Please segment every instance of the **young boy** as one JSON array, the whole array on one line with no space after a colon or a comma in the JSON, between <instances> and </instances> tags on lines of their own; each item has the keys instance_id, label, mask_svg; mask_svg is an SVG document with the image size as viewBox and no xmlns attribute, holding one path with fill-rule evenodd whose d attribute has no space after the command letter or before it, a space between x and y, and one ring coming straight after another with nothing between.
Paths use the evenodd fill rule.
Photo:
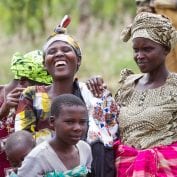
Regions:
<instances>
[{"instance_id":1,"label":"young boy","mask_svg":"<svg viewBox=\"0 0 177 177\"><path fill-rule=\"evenodd\" d=\"M16 168L21 166L21 164L27 154L34 148L35 144L35 140L32 135L32 134L24 130L23 130L12 133L8 138L5 144L5 151L7 158L9 161L12 167L6 170L6 177L11 176L12 176L11 172L16 172Z\"/></svg>"},{"instance_id":2,"label":"young boy","mask_svg":"<svg viewBox=\"0 0 177 177\"><path fill-rule=\"evenodd\" d=\"M51 110L50 123L53 128L55 132L54 136L50 141L46 141L40 144L33 149L27 156L23 162L21 168L18 169L18 177L31 177L54 176L58 176L59 174L65 176L87 176L91 172L91 168L92 156L90 146L85 142L81 140L87 129L88 119L88 114L87 109L85 103L81 99L76 96L72 94L64 94L59 96L54 99L51 106Z\"/></svg>"}]
</instances>

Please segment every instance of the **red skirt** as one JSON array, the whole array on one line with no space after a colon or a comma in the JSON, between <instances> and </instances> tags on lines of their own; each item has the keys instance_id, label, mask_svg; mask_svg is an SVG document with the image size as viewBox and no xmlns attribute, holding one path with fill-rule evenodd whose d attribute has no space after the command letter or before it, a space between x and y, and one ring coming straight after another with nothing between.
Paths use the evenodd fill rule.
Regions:
<instances>
[{"instance_id":1,"label":"red skirt","mask_svg":"<svg viewBox=\"0 0 177 177\"><path fill-rule=\"evenodd\" d=\"M116 166L117 177L177 177L177 142L170 145L164 146L160 146L152 148L140 150L126 145L121 144L120 140L114 143L114 147L116 158L115 164Z\"/></svg>"}]
</instances>

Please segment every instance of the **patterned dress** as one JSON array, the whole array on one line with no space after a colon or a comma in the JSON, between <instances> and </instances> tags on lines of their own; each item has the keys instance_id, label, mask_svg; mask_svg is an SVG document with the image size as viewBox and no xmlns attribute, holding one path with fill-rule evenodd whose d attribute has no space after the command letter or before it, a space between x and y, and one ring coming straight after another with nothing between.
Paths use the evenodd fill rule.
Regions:
<instances>
[{"instance_id":1,"label":"patterned dress","mask_svg":"<svg viewBox=\"0 0 177 177\"><path fill-rule=\"evenodd\" d=\"M92 94L87 88L85 84L75 81L73 84L73 94L81 98L85 103L88 109L89 113L89 127L87 135L87 141L90 143L99 140L104 143L105 146L113 146L113 141L116 137L118 126L116 120L118 113L118 108L114 100L110 94L106 91L101 99L96 98ZM23 94L20 100L15 121L15 131L24 129L33 132L36 136L37 143L47 139L51 137L53 133L48 123L48 119L50 115L50 111L51 99L48 94L46 90L48 86L33 86L27 88Z\"/></svg>"},{"instance_id":2,"label":"patterned dress","mask_svg":"<svg viewBox=\"0 0 177 177\"><path fill-rule=\"evenodd\" d=\"M6 170L10 167L10 165L8 161L5 153L4 150L2 150L4 146L5 141L8 136L8 135L14 131L14 126L15 110L13 109L11 109L9 115L0 120L0 141L1 145L0 143L1 148L0 153L0 177L5 177ZM4 99L5 98L0 98L0 107L2 106Z\"/></svg>"},{"instance_id":3,"label":"patterned dress","mask_svg":"<svg viewBox=\"0 0 177 177\"><path fill-rule=\"evenodd\" d=\"M170 73L164 85L154 89L140 90L135 90L135 82L143 76L141 75L131 75L121 81L121 85L118 91L116 97L116 101L121 105L119 117L120 139L119 141L115 142L114 147L116 155L116 160L117 176L122 177L130 177L135 176L146 177L155 176L160 177L164 176L173 177L177 176L177 74Z\"/></svg>"}]
</instances>

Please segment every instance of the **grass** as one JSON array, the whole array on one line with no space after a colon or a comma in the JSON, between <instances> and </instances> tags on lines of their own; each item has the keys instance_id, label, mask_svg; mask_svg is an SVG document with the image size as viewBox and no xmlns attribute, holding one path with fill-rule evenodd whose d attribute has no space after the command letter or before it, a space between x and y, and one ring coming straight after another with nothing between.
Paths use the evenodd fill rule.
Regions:
<instances>
[{"instance_id":1,"label":"grass","mask_svg":"<svg viewBox=\"0 0 177 177\"><path fill-rule=\"evenodd\" d=\"M118 25L114 28L109 27L111 26L106 25L101 28L94 25L89 32L81 39L79 34L76 35L76 37L80 43L82 50L83 55L82 64L78 73L77 72L77 76L83 81L94 75L102 75L105 81L112 92L115 93L119 76L121 69L125 68L129 68L137 72L139 72L132 58L132 54L131 43L123 43L120 39L120 30ZM20 40L16 35L9 37L6 36L1 33L1 39L0 43L2 47L1 46L0 53L1 59L0 80L0 84L4 84L10 81L13 77L10 71L10 61L13 54L17 51L24 53L41 47L46 38L39 37L36 41L38 42L32 44L27 38Z\"/></svg>"},{"instance_id":2,"label":"grass","mask_svg":"<svg viewBox=\"0 0 177 177\"><path fill-rule=\"evenodd\" d=\"M136 72L138 72L138 69L132 58L132 53L131 42L125 43L123 43L120 39L120 32L117 26L114 29L106 28L105 26L104 31L95 32L91 31L86 37L84 41L83 48L83 54L84 52L82 64L79 73L79 77L85 79L94 75L102 75L110 90L114 93L115 93L117 87L117 83L119 79L119 76L120 72L123 68L127 68L131 69Z\"/></svg>"}]
</instances>

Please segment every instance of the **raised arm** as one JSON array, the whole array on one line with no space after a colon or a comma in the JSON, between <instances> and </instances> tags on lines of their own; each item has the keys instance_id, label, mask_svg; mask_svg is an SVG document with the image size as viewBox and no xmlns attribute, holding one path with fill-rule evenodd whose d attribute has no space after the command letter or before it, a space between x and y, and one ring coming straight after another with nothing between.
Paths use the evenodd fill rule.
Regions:
<instances>
[{"instance_id":1,"label":"raised arm","mask_svg":"<svg viewBox=\"0 0 177 177\"><path fill-rule=\"evenodd\" d=\"M0 108L0 119L1 119L7 116L8 115L11 108L15 108L17 107L19 102L19 98L21 94L24 89L25 88L19 88L19 87L14 89L6 95L2 104Z\"/></svg>"}]
</instances>

